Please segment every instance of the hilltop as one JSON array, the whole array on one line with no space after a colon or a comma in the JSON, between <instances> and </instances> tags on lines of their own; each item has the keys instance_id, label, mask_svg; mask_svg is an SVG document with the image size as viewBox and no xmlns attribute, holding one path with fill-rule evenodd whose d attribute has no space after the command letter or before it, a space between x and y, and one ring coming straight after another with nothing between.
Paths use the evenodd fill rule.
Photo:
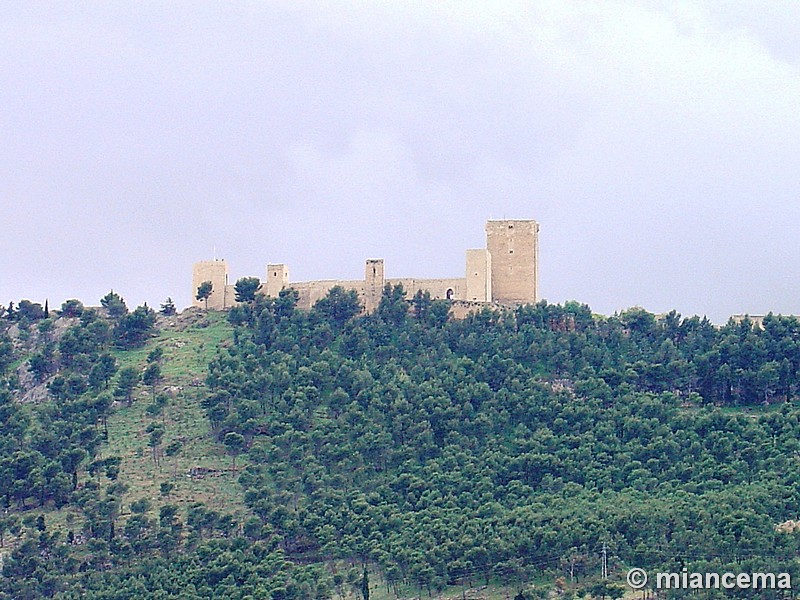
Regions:
<instances>
[{"instance_id":1,"label":"hilltop","mask_svg":"<svg viewBox=\"0 0 800 600\"><path fill-rule=\"evenodd\" d=\"M456 322L448 316L449 303L418 292L409 304L401 287L387 285L375 313L363 315L356 292L335 287L309 311L299 311L291 289L272 299L258 296L225 312L193 310L163 316L143 306L131 311L109 296L98 309L64 307L60 316L6 320L0 335L0 419L0 480L8 510L0 522L5 577L0 582L8 597L115 598L160 594L167 598L227 597L328 598L371 596L454 595L488 585L478 596L492 594L498 585L520 597L620 594L622 586L597 582L601 547L608 547L615 578L629 566L673 570L676 558L697 568L729 569L746 555L754 569L796 572L799 543L793 526L800 501L794 464L800 421L797 405L800 327L796 319L768 316L760 329L745 321L716 328L703 319L669 314L660 319L640 309L601 318L579 303L482 310Z\"/></svg>"},{"instance_id":2,"label":"hilltop","mask_svg":"<svg viewBox=\"0 0 800 600\"><path fill-rule=\"evenodd\" d=\"M115 362L116 376L125 369L133 369L140 375L146 370L149 354L159 353L160 376L155 400L151 389L140 382L136 383L130 402L115 397L109 408L106 424L107 434L98 450L97 460L115 457L120 459L120 471L129 489L120 497L123 505L140 498L148 498L156 508L168 501L180 505L199 500L216 509L237 510L242 507L241 494L236 492L229 457L222 446L215 442L200 406L209 362L216 352L232 342L232 328L222 313L191 309L169 316L156 315L146 340L132 348L122 348L110 343L106 349ZM4 328L15 357L8 368L14 382L13 392L19 402L38 406L50 399L52 387L70 373L83 371L86 365L77 365L75 369L59 363L64 361L63 353L74 345L72 332L82 330L81 317L69 315L44 319L34 323L7 322ZM150 433L146 428L155 422L165 431L157 464L149 447ZM31 367L31 362L44 354L50 354L52 363L43 376L38 376ZM180 449L169 457L162 456L164 448L172 443L180 443ZM161 484L170 485L170 494L160 494ZM113 377L105 391L114 391ZM86 309L101 314L105 312L98 307Z\"/></svg>"}]
</instances>

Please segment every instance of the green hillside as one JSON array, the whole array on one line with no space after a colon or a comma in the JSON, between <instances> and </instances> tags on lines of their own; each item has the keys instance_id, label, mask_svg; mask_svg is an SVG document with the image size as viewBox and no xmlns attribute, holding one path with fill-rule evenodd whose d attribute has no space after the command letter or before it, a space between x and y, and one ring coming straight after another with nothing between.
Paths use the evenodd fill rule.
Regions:
<instances>
[{"instance_id":1,"label":"green hillside","mask_svg":"<svg viewBox=\"0 0 800 600\"><path fill-rule=\"evenodd\" d=\"M168 400L159 414L148 414L153 399L149 389L139 389L139 399L130 406L121 406L110 416L108 424L109 436L103 453L122 457L121 470L131 488L123 498L123 502L140 497L151 499L156 506L164 501L160 491L161 483L169 483L173 486L166 498L178 505L199 501L217 510L242 512L243 502L233 473L228 471L232 463L224 448L211 437L208 421L200 408L208 363L218 350L231 343L231 329L222 313L206 313L193 313L170 319L162 319L154 336L142 347L134 350L118 350L114 353L121 367L132 367L142 372L146 367L148 354L157 348L163 349L163 378L159 385ZM159 457L159 465L154 462L146 428L151 423L162 424L165 432L162 450L177 440L181 446L176 455ZM208 470L210 474L203 474L200 470Z\"/></svg>"},{"instance_id":2,"label":"green hillside","mask_svg":"<svg viewBox=\"0 0 800 600\"><path fill-rule=\"evenodd\" d=\"M130 311L111 293L97 310L66 304L58 317L24 303L0 320L0 490L6 511L0 519L0 598L340 598L614 596L623 594L626 568L798 572L800 493L798 478L800 323L790 318L767 316L762 330L747 322L716 328L704 319L653 315L638 309L603 318L578 303L485 310L458 322L448 318L449 304L418 294L409 304L400 288L387 287L377 312L363 317L355 294L336 288L309 312L297 311L291 290L274 299L260 297L225 313L190 310L180 315L158 314L144 306ZM610 581L599 581L602 548L609 558ZM787 597L782 591L759 590L759 598Z\"/></svg>"}]
</instances>

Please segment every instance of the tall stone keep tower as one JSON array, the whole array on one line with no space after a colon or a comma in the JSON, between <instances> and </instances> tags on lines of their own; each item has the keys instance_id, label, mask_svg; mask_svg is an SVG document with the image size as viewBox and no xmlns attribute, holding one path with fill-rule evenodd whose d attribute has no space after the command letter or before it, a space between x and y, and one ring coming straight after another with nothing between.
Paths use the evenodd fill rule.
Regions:
<instances>
[{"instance_id":1,"label":"tall stone keep tower","mask_svg":"<svg viewBox=\"0 0 800 600\"><path fill-rule=\"evenodd\" d=\"M486 223L487 249L491 257L491 292L492 300L504 303L535 303L539 298L538 271L538 242L539 224L533 220L491 220Z\"/></svg>"},{"instance_id":2,"label":"tall stone keep tower","mask_svg":"<svg viewBox=\"0 0 800 600\"><path fill-rule=\"evenodd\" d=\"M226 298L226 289L228 278L228 269L227 264L224 260L201 261L193 264L192 290L192 306L201 307L205 307L206 303L196 298L198 288L203 282L208 281L212 282L212 291L207 304L209 309L221 310L231 305L228 298Z\"/></svg>"}]
</instances>

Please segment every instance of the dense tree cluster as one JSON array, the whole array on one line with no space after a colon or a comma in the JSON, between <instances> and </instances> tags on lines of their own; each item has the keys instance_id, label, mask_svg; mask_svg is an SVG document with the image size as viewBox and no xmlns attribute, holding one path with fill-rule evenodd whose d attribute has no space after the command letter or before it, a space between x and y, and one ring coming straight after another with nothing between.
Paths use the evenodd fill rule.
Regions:
<instances>
[{"instance_id":1,"label":"dense tree cluster","mask_svg":"<svg viewBox=\"0 0 800 600\"><path fill-rule=\"evenodd\" d=\"M18 377L8 368L17 358L14 345L6 333L0 341L0 471L0 490L5 506L25 509L31 506L63 506L69 502L78 486L78 474L93 458L104 438L104 426L111 407L111 397L104 391L116 370L116 361L108 352L111 336L109 325L93 311L81 309L78 322L66 330L56 343L52 331L52 319L40 320L36 333L38 342L29 356L28 367L37 383L47 382L49 398L46 402L23 404L16 399L20 391ZM21 333L28 326L25 320L17 320Z\"/></svg>"},{"instance_id":2,"label":"dense tree cluster","mask_svg":"<svg viewBox=\"0 0 800 600\"><path fill-rule=\"evenodd\" d=\"M768 316L760 328L747 321L716 327L704 319L653 315L639 308L601 318L579 303L484 310L458 322L449 318L450 304L419 292L409 302L400 286L387 286L376 312L364 316L356 293L336 287L309 312L296 310L297 293L290 289L266 299L249 280L236 289L242 303L228 312L235 338L210 362L202 404L220 446L228 452L251 514L235 518L200 504L156 506L144 498L122 506L126 485L114 452L100 453L113 401L130 405L145 391L151 399L142 428L155 463L178 452L181 446L156 418L162 408L163 347L156 347L136 369L118 358L150 337L156 316L146 305L130 312L115 292L104 297L100 311L69 300L59 312L70 320L65 332L33 307L11 307L16 338L0 333L0 526L0 598L304 598L367 597L376 571L390 588L405 582L429 594L448 585L496 580L521 583L517 599L534 598L521 582L548 579L563 598L579 587L593 596L619 597L620 587L597 580L602 546L608 549L612 572L630 566L666 570L790 571L797 577L800 534L777 526L800 512L800 412L797 408L800 325L794 318ZM38 403L21 403L17 371L22 360L49 396ZM54 525L47 511L65 506L80 514L80 521Z\"/></svg>"},{"instance_id":3,"label":"dense tree cluster","mask_svg":"<svg viewBox=\"0 0 800 600\"><path fill-rule=\"evenodd\" d=\"M26 529L4 562L0 586L0 598L19 600L50 598L61 600L85 599L128 600L135 598L218 599L281 598L287 600L301 600L330 597L333 581L325 569L318 566L298 566L289 561L273 541L266 540L258 528L247 530L246 534L235 534L237 524L199 506L191 507L185 522L179 515L178 506L164 505L155 517L149 516L147 504L130 506L133 512L120 532L114 530L120 508L118 500L111 493L97 500L90 491L84 494L91 525L88 539L78 539L71 531L65 536L59 531L50 532L44 518Z\"/></svg>"},{"instance_id":4,"label":"dense tree cluster","mask_svg":"<svg viewBox=\"0 0 800 600\"><path fill-rule=\"evenodd\" d=\"M484 310L462 321L447 320L447 304L419 293L409 304L400 288L388 286L375 314L358 317L353 297L337 288L307 313L294 310L291 290L274 299L259 298L230 312L238 342L211 363L205 409L219 440L242 435L251 461L240 477L249 506L279 538L286 553L308 558L357 557L378 565L389 581L410 581L431 591L463 578L488 578L497 572L521 577L531 569L565 574L574 580L597 568L601 544L608 543L616 561L646 567L694 563L724 564L755 557L780 570L797 554L797 536L776 533L776 524L797 515L800 477L794 467L800 434L800 414L794 405L800 356L800 325L795 319L769 316L760 330L748 322L716 328L708 320L671 313L660 318L637 308L609 318L594 317L587 306L538 304L511 310ZM729 409L782 402L779 411Z\"/></svg>"},{"instance_id":5,"label":"dense tree cluster","mask_svg":"<svg viewBox=\"0 0 800 600\"><path fill-rule=\"evenodd\" d=\"M162 379L163 347L157 346L147 354L145 367L121 366L117 359L127 350L139 348L154 332L155 314L145 305L129 311L122 298L112 291L101 300L101 310L87 308L76 299L65 302L59 314L70 321L55 323L41 306L23 301L6 313L0 335L0 599L65 599L196 598L281 598L288 600L329 597L334 583L327 569L316 566L298 566L288 561L271 532L257 519L241 520L196 503L184 509L169 503L156 508L145 498L123 506L123 497L129 489L121 472L121 458L102 448L108 437L107 421L115 401L130 406L145 386L152 398L145 412L152 420L143 428L156 465L164 456L173 457L182 447L156 419L167 397L158 391ZM46 396L34 402L20 402L24 389L20 377L26 366L33 378L32 385L47 389ZM234 456L244 448L244 437L230 432L226 446ZM51 524L50 515L61 508L67 523ZM176 314L170 299L160 308L165 317ZM169 495L170 484L162 484L162 495ZM16 331L13 338L7 332L12 323Z\"/></svg>"}]
</instances>

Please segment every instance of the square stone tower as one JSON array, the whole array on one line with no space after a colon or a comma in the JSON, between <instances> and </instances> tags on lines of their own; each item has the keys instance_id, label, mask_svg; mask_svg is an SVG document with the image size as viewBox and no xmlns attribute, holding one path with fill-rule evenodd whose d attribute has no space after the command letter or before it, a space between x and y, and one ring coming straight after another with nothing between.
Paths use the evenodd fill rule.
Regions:
<instances>
[{"instance_id":1,"label":"square stone tower","mask_svg":"<svg viewBox=\"0 0 800 600\"><path fill-rule=\"evenodd\" d=\"M289 285L289 278L288 267L284 264L267 264L267 277L265 286L262 283L262 290L267 296L278 297L281 290Z\"/></svg>"},{"instance_id":2,"label":"square stone tower","mask_svg":"<svg viewBox=\"0 0 800 600\"><path fill-rule=\"evenodd\" d=\"M491 299L503 303L535 303L539 298L538 273L538 242L539 224L533 220L491 220L486 223L487 249L491 257Z\"/></svg>"},{"instance_id":3,"label":"square stone tower","mask_svg":"<svg viewBox=\"0 0 800 600\"><path fill-rule=\"evenodd\" d=\"M212 291L207 303L208 309L221 310L231 305L226 295L226 288L228 280L228 267L225 260L219 259L218 260L202 261L193 264L192 290L192 306L199 307L205 307L206 303L196 299L198 287L206 281L212 282Z\"/></svg>"}]
</instances>

